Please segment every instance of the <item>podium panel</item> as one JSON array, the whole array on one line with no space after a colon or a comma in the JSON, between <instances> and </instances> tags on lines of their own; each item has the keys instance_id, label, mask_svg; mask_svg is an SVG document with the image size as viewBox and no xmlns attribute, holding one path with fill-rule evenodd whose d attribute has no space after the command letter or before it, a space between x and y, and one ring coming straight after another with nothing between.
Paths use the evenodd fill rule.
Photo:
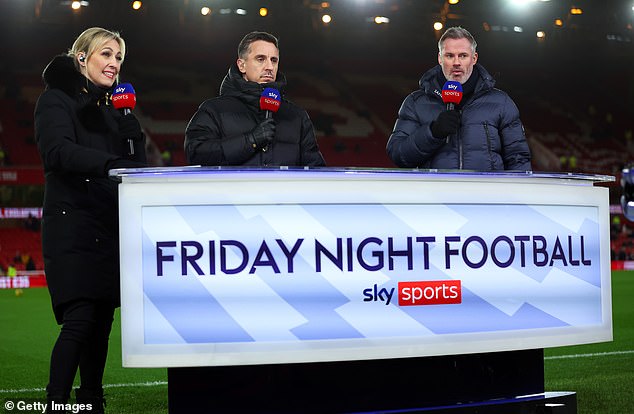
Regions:
<instances>
[{"instance_id":1,"label":"podium panel","mask_svg":"<svg viewBox=\"0 0 634 414\"><path fill-rule=\"evenodd\" d=\"M169 367L170 412L187 412L191 401L210 410L237 401L232 411L308 412L307 407L319 407L324 412L347 412L469 402L543 393L543 348L612 340L608 189L594 184L614 177L569 174L489 173L407 170L313 169L248 169L188 167L167 169L112 170L111 175L119 180L121 249L123 366L132 367ZM240 398L245 392L258 402L255 407ZM324 401L341 401L335 408Z\"/></svg>"},{"instance_id":2,"label":"podium panel","mask_svg":"<svg viewBox=\"0 0 634 414\"><path fill-rule=\"evenodd\" d=\"M139 367L207 366L332 361L429 356L531 349L611 340L608 188L593 186L596 176L541 176L533 174L459 174L393 170L236 170L188 168L175 170L121 172L120 197L123 350L124 366Z\"/></svg>"}]
</instances>

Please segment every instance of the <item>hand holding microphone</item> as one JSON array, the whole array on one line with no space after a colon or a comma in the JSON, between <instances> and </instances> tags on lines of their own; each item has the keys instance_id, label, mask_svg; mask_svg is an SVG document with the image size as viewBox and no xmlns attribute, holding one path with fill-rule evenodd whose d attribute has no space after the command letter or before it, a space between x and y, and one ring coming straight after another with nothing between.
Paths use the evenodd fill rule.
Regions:
<instances>
[{"instance_id":1,"label":"hand holding microphone","mask_svg":"<svg viewBox=\"0 0 634 414\"><path fill-rule=\"evenodd\" d=\"M273 141L275 134L275 122L272 114L278 111L281 103L280 92L273 88L265 88L260 97L260 109L265 111L265 120L261 122L250 132L245 135L247 141L255 151L261 149L266 150Z\"/></svg>"},{"instance_id":2,"label":"hand holding microphone","mask_svg":"<svg viewBox=\"0 0 634 414\"><path fill-rule=\"evenodd\" d=\"M454 110L448 110L440 113L434 122L433 121L430 128L433 136L439 139L444 139L450 135L457 133L460 127L461 122L461 118L460 113Z\"/></svg>"},{"instance_id":3,"label":"hand holding microphone","mask_svg":"<svg viewBox=\"0 0 634 414\"><path fill-rule=\"evenodd\" d=\"M142 140L143 136L141 127L137 119L131 114L131 110L136 106L136 96L135 91L131 84L127 83L123 83L116 86L112 98L113 106L121 111L123 116L119 119L119 132L128 143L128 155L135 155L134 143L137 141Z\"/></svg>"},{"instance_id":4,"label":"hand holding microphone","mask_svg":"<svg viewBox=\"0 0 634 414\"><path fill-rule=\"evenodd\" d=\"M435 138L442 139L446 138L450 135L456 134L460 128L461 120L461 116L459 112L455 110L455 105L458 105L461 101L463 93L462 86L459 82L453 81L446 81L442 89L442 97L443 101L446 105L446 111L440 113L430 127L432 134Z\"/></svg>"},{"instance_id":5,"label":"hand holding microphone","mask_svg":"<svg viewBox=\"0 0 634 414\"><path fill-rule=\"evenodd\" d=\"M247 142L251 145L254 150L265 148L272 142L275 134L275 122L273 118L267 118L259 124L250 132L245 135Z\"/></svg>"},{"instance_id":6,"label":"hand holding microphone","mask_svg":"<svg viewBox=\"0 0 634 414\"><path fill-rule=\"evenodd\" d=\"M140 124L136 117L130 113L122 116L119 120L119 134L129 140L137 141L142 139L143 135L142 129Z\"/></svg>"}]
</instances>

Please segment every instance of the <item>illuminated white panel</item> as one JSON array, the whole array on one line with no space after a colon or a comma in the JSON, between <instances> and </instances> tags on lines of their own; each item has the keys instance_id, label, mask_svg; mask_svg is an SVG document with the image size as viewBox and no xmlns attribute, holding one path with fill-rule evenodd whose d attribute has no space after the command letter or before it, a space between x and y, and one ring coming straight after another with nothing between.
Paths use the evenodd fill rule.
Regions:
<instances>
[{"instance_id":1,"label":"illuminated white panel","mask_svg":"<svg viewBox=\"0 0 634 414\"><path fill-rule=\"evenodd\" d=\"M117 170L112 175L120 180L120 207L123 364L130 367L208 366L349 360L458 354L550 347L612 340L609 244L608 188L592 186L593 182L614 180L604 176L502 173L451 173L401 170L355 170L311 169L250 170L189 167L177 169Z\"/></svg>"}]
</instances>

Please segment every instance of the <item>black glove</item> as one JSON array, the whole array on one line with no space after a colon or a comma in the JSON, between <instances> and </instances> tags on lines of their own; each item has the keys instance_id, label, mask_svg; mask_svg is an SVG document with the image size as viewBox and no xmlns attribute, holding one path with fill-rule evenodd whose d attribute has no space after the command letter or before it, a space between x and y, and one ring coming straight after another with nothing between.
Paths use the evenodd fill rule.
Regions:
<instances>
[{"instance_id":1,"label":"black glove","mask_svg":"<svg viewBox=\"0 0 634 414\"><path fill-rule=\"evenodd\" d=\"M128 168L142 168L148 166L144 163L123 158L115 158L107 161L105 168L105 174L107 175L109 170L113 169Z\"/></svg>"},{"instance_id":2,"label":"black glove","mask_svg":"<svg viewBox=\"0 0 634 414\"><path fill-rule=\"evenodd\" d=\"M119 132L120 136L124 139L131 139L135 141L141 140L143 137L143 133L140 124L135 116L131 113L124 115L120 118L118 123L119 127Z\"/></svg>"},{"instance_id":3,"label":"black glove","mask_svg":"<svg viewBox=\"0 0 634 414\"><path fill-rule=\"evenodd\" d=\"M443 139L450 135L457 133L460 127L461 121L461 116L459 112L454 110L447 110L449 111L444 111L439 114L435 121L431 124L430 128L433 136L439 139Z\"/></svg>"},{"instance_id":4,"label":"black glove","mask_svg":"<svg viewBox=\"0 0 634 414\"><path fill-rule=\"evenodd\" d=\"M273 140L275 133L275 122L273 118L268 118L263 121L250 132L244 135L249 145L255 150L263 148L270 144Z\"/></svg>"}]
</instances>

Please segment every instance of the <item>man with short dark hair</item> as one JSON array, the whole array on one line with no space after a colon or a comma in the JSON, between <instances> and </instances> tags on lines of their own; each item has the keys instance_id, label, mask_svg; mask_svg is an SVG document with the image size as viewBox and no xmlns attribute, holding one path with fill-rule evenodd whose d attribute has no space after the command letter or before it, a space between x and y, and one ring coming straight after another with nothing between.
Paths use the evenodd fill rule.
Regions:
<instances>
[{"instance_id":1,"label":"man with short dark hair","mask_svg":"<svg viewBox=\"0 0 634 414\"><path fill-rule=\"evenodd\" d=\"M313 126L307 112L284 98L283 91L286 84L286 77L279 72L279 50L277 37L265 32L250 32L239 43L237 60L230 68L221 85L220 96L204 101L188 124L185 136L185 152L188 164L212 165L277 166L323 166L325 163L317 144ZM274 88L282 93L282 99L278 112L268 112L260 109L260 98L265 88Z\"/></svg>"},{"instance_id":2,"label":"man with short dark hair","mask_svg":"<svg viewBox=\"0 0 634 414\"><path fill-rule=\"evenodd\" d=\"M410 94L402 104L392 133L387 144L387 153L397 166L414 168L474 170L481 171L512 170L531 171L531 157L517 106L506 93L494 87L495 81L478 62L477 44L472 35L462 27L451 27L443 34L438 43L438 65L426 72L419 81L420 89ZM452 110L442 100L441 90L446 81L460 82L463 92L462 100Z\"/></svg>"}]
</instances>

